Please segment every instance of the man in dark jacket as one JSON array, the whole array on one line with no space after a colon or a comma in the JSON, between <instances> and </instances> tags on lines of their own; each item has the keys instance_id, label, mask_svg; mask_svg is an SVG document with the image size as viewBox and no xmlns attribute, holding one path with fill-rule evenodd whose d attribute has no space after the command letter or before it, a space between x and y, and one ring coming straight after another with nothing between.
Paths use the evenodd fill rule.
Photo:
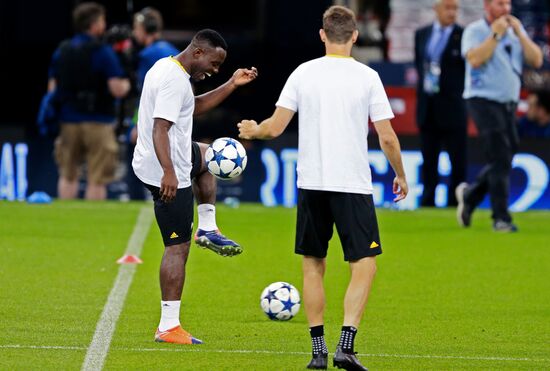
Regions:
<instances>
[{"instance_id":1,"label":"man in dark jacket","mask_svg":"<svg viewBox=\"0 0 550 371\"><path fill-rule=\"evenodd\" d=\"M436 0L434 6L436 20L431 24L415 31L415 66L419 76L417 88L417 124L419 128L423 158L422 177L424 188L420 206L435 206L435 191L439 181L438 165L440 152L445 148L448 152L452 168L447 195L447 206L456 206L457 202L453 191L466 177L466 147L467 133L465 104L462 97L464 86L464 77L465 63L460 51L463 28L456 24L459 0Z\"/></svg>"}]
</instances>

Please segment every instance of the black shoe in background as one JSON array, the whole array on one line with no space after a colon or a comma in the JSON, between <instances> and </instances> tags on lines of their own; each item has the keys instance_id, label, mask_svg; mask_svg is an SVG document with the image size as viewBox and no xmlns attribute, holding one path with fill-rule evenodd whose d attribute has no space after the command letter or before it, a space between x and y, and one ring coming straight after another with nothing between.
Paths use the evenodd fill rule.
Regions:
<instances>
[{"instance_id":1,"label":"black shoe in background","mask_svg":"<svg viewBox=\"0 0 550 371\"><path fill-rule=\"evenodd\" d=\"M518 230L517 226L511 222L509 222L502 220L495 220L493 224L493 230L497 232L510 233L517 232Z\"/></svg>"},{"instance_id":2,"label":"black shoe in background","mask_svg":"<svg viewBox=\"0 0 550 371\"><path fill-rule=\"evenodd\" d=\"M337 347L334 356L333 362L333 366L339 368L347 370L355 370L368 371L368 369L360 363L355 354L345 353L342 351L341 347Z\"/></svg>"},{"instance_id":3,"label":"black shoe in background","mask_svg":"<svg viewBox=\"0 0 550 371\"><path fill-rule=\"evenodd\" d=\"M455 194L458 205L457 206L457 220L459 224L464 227L468 227L471 225L472 209L466 202L464 198L464 194L468 186L468 184L464 182L458 185L455 190Z\"/></svg>"},{"instance_id":4,"label":"black shoe in background","mask_svg":"<svg viewBox=\"0 0 550 371\"><path fill-rule=\"evenodd\" d=\"M328 354L318 353L320 354L314 355L313 355L311 360L307 366L307 369L327 369L328 367Z\"/></svg>"}]
</instances>

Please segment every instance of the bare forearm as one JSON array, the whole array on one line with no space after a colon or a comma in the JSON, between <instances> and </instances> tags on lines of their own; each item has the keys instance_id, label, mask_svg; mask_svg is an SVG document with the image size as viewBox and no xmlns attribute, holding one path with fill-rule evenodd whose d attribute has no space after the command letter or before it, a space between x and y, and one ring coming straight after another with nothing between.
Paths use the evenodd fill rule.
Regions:
<instances>
[{"instance_id":1,"label":"bare forearm","mask_svg":"<svg viewBox=\"0 0 550 371\"><path fill-rule=\"evenodd\" d=\"M526 34L522 33L519 38L522 46L524 57L527 63L531 66L536 68L540 68L543 63L543 56L542 51L537 44L532 41Z\"/></svg>"},{"instance_id":2,"label":"bare forearm","mask_svg":"<svg viewBox=\"0 0 550 371\"><path fill-rule=\"evenodd\" d=\"M194 115L199 115L208 111L218 105L228 97L237 87L230 79L227 82L215 89L199 96L195 97L195 108Z\"/></svg>"},{"instance_id":3,"label":"bare forearm","mask_svg":"<svg viewBox=\"0 0 550 371\"><path fill-rule=\"evenodd\" d=\"M498 43L491 35L481 44L478 47L470 49L467 54L467 60L474 68L478 68L491 58Z\"/></svg>"},{"instance_id":4,"label":"bare forearm","mask_svg":"<svg viewBox=\"0 0 550 371\"><path fill-rule=\"evenodd\" d=\"M403 178L405 177L405 173L402 161L400 145L396 135L394 134L385 136L379 138L380 146L389 162L397 177Z\"/></svg>"},{"instance_id":5,"label":"bare forearm","mask_svg":"<svg viewBox=\"0 0 550 371\"><path fill-rule=\"evenodd\" d=\"M257 132L255 136L258 139L269 140L279 136L282 132L283 131L276 130L274 125L273 124L273 117L269 117L271 118L266 119L259 124Z\"/></svg>"},{"instance_id":6,"label":"bare forearm","mask_svg":"<svg viewBox=\"0 0 550 371\"><path fill-rule=\"evenodd\" d=\"M275 138L282 134L287 126L290 122L295 112L287 108L277 107L271 117L262 121L259 125L253 120L243 120L237 125L239 129L239 137L245 139L260 139L267 140Z\"/></svg>"},{"instance_id":7,"label":"bare forearm","mask_svg":"<svg viewBox=\"0 0 550 371\"><path fill-rule=\"evenodd\" d=\"M162 168L164 172L173 172L174 169L170 154L171 152L170 143L167 129L158 125L154 125L153 132L153 142L156 155Z\"/></svg>"},{"instance_id":8,"label":"bare forearm","mask_svg":"<svg viewBox=\"0 0 550 371\"><path fill-rule=\"evenodd\" d=\"M51 77L48 81L47 91L49 92L53 92L56 88L56 79L52 78Z\"/></svg>"},{"instance_id":9,"label":"bare forearm","mask_svg":"<svg viewBox=\"0 0 550 371\"><path fill-rule=\"evenodd\" d=\"M108 80L108 87L110 92L113 97L118 98L122 98L126 96L130 89L130 83L129 79L125 78L123 78L113 77Z\"/></svg>"}]
</instances>

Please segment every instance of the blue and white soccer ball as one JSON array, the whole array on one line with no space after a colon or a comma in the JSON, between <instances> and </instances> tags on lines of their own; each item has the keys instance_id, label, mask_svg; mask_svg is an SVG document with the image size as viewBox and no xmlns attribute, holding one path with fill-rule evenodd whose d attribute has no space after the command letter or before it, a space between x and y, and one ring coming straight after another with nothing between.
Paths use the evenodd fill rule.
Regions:
<instances>
[{"instance_id":1,"label":"blue and white soccer ball","mask_svg":"<svg viewBox=\"0 0 550 371\"><path fill-rule=\"evenodd\" d=\"M271 320L279 320L284 321L292 319L299 311L301 302L298 290L292 285L286 282L275 282L266 287L262 292L260 304L262 309Z\"/></svg>"},{"instance_id":2,"label":"blue and white soccer ball","mask_svg":"<svg viewBox=\"0 0 550 371\"><path fill-rule=\"evenodd\" d=\"M206 165L209 172L218 178L226 180L234 178L240 175L246 167L247 161L247 156L246 151L240 142L232 138L224 137L215 140L209 147L206 152L205 157Z\"/></svg>"}]
</instances>

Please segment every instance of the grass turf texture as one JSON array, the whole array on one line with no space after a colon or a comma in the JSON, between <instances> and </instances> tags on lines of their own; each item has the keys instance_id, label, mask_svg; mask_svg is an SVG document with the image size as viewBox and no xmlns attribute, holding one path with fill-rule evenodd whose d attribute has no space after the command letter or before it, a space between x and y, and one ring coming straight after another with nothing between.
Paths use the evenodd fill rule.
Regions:
<instances>
[{"instance_id":1,"label":"grass turf texture","mask_svg":"<svg viewBox=\"0 0 550 371\"><path fill-rule=\"evenodd\" d=\"M457 227L453 210L434 210L408 212L378 210L384 254L378 259L378 273L356 341L356 348L363 363L372 369L550 369L550 252L548 238L549 213L544 211L515 214L520 233L500 234L492 232L488 211L475 212L472 228L465 230ZM241 243L245 250L240 257L224 258L192 245L182 304L182 322L185 328L206 343L199 346L180 346L152 342L160 313L158 279L158 268L163 248L158 227L153 225L146 240L141 257L144 261L135 274L104 365L105 369L271 370L303 370L309 359L310 342L303 308L290 322L271 322L259 308L259 297L263 288L273 281L288 281L301 290L301 258L293 254L295 210L244 204L236 210L218 206L218 223L225 234ZM142 204L65 202L42 205L0 202L0 369L79 369L118 271L116 261L123 253ZM325 332L329 350L333 352L338 340L342 317L342 301L349 274L335 233L329 252L325 282L327 299Z\"/></svg>"}]
</instances>

